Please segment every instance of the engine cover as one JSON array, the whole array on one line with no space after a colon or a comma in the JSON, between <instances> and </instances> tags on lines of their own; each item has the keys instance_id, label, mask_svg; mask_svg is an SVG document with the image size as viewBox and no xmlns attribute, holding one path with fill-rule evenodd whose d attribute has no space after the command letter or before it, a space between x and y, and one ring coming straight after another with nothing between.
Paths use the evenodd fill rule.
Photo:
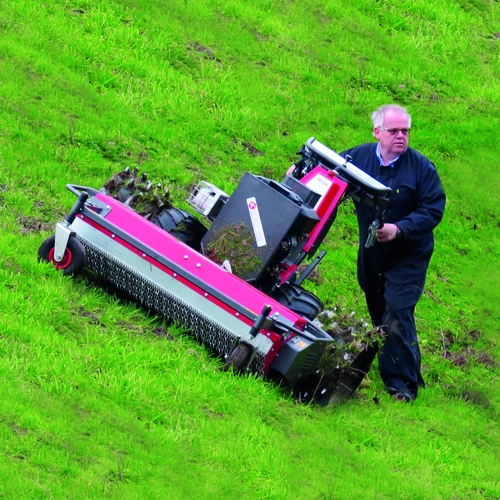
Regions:
<instances>
[{"instance_id":1,"label":"engine cover","mask_svg":"<svg viewBox=\"0 0 500 500\"><path fill-rule=\"evenodd\" d=\"M202 240L202 245L205 250L212 248L227 235L240 231L243 239L242 244L248 247L249 254L246 260L247 265L239 273L234 271L239 277L251 282L258 280L267 269L274 264L273 260L280 248L283 241L290 237L295 237L299 238L305 235L315 226L319 219L315 211L303 202L302 198L287 187L277 182L246 173L242 178L236 189L225 204L210 228ZM230 255L218 255L220 260L228 259L232 265Z\"/></svg>"}]
</instances>

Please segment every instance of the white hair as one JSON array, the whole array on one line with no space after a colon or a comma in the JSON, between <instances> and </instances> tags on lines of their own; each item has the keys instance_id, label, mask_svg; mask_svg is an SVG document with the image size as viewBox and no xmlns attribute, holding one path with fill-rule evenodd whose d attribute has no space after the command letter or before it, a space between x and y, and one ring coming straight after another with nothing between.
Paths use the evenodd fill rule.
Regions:
<instances>
[{"instance_id":1,"label":"white hair","mask_svg":"<svg viewBox=\"0 0 500 500\"><path fill-rule=\"evenodd\" d=\"M385 114L389 111L397 111L402 112L407 115L408 121L408 127L411 128L411 116L405 108L395 104L387 104L389 105L384 105L379 108L373 113L371 117L374 128L382 128L384 123Z\"/></svg>"}]
</instances>

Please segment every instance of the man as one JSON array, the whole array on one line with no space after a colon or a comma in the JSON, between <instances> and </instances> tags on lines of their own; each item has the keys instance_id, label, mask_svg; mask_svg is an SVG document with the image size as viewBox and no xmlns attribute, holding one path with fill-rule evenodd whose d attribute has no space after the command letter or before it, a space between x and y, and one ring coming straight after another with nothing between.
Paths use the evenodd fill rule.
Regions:
<instances>
[{"instance_id":1,"label":"man","mask_svg":"<svg viewBox=\"0 0 500 500\"><path fill-rule=\"evenodd\" d=\"M414 316L415 307L423 292L427 269L434 247L433 230L443 218L446 199L440 179L434 165L420 153L408 146L411 118L406 109L396 105L384 105L372 114L373 134L378 142L361 145L340 153L344 157L349 157L352 163L385 185L391 187L392 193L389 204L384 214L382 227L376 231L376 241L372 247L365 248L368 232L368 227L375 217L374 208L360 203L356 203L360 240L358 256L358 281L365 294L367 306L374 325L382 327L385 333L384 343L379 353L379 372L387 390L396 400L409 402L417 398L418 388L424 386L420 365L421 361Z\"/></svg>"}]
</instances>

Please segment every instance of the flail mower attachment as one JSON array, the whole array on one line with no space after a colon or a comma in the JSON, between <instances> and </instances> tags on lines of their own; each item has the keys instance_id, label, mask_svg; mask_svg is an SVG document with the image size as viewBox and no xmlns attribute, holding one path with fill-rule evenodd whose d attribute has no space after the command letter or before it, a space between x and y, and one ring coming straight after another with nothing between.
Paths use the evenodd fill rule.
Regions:
<instances>
[{"instance_id":1,"label":"flail mower attachment","mask_svg":"<svg viewBox=\"0 0 500 500\"><path fill-rule=\"evenodd\" d=\"M78 198L67 218L56 224L55 234L43 242L38 251L39 259L50 262L68 275L87 269L129 295L145 307L186 328L211 350L226 359L226 366L267 376L275 373L293 385L302 381L314 373L327 345L336 341L313 320L324 309L321 300L300 285L323 256L322 251L306 270L299 274L299 266L305 258L313 258L335 217L336 209L344 194L353 194L383 207L391 191L318 142L311 137L301 152L300 175L286 176L283 183L246 173L231 196L203 181L193 190L188 201L209 222L209 229L196 217L175 207L156 193L149 204L144 202L144 193L152 193L154 186L134 171L125 170L109 181L102 190L72 184L66 185ZM134 192L134 185L146 186L139 192Z\"/></svg>"}]
</instances>

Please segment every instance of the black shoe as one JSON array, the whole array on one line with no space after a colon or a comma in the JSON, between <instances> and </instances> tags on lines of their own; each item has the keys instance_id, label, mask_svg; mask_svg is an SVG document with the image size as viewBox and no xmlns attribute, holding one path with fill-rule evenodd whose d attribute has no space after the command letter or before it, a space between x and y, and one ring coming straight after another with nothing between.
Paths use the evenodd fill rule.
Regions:
<instances>
[{"instance_id":1,"label":"black shoe","mask_svg":"<svg viewBox=\"0 0 500 500\"><path fill-rule=\"evenodd\" d=\"M399 392L392 394L392 396L395 401L402 402L406 402L406 403L410 402L414 400L414 398L411 394L404 392Z\"/></svg>"}]
</instances>

